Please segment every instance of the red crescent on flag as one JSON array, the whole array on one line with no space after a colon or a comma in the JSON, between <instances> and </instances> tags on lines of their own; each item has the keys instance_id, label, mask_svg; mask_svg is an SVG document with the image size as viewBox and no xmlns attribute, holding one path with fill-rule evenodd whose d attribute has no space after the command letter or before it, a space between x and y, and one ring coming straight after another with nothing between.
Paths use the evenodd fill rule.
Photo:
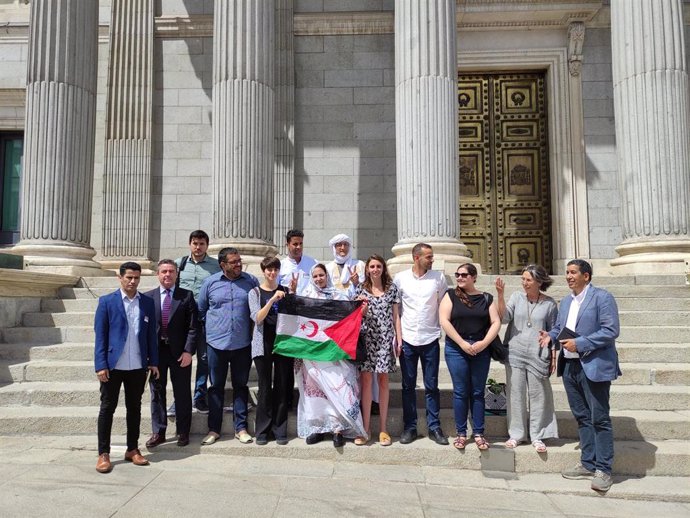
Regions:
<instances>
[{"instance_id":1,"label":"red crescent on flag","mask_svg":"<svg viewBox=\"0 0 690 518\"><path fill-rule=\"evenodd\" d=\"M310 338L314 337L317 333L319 329L318 325L315 321L311 320L310 320L306 323L312 325L314 329L311 333L306 333L305 331L305 335L309 338Z\"/></svg>"}]
</instances>

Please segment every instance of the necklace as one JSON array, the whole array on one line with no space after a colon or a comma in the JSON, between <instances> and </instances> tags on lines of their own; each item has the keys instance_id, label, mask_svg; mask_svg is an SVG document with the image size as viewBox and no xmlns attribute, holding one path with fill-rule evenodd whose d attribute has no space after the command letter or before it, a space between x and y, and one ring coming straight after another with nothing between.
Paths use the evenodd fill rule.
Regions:
<instances>
[{"instance_id":1,"label":"necklace","mask_svg":"<svg viewBox=\"0 0 690 518\"><path fill-rule=\"evenodd\" d=\"M526 299L528 303L527 314L527 327L530 328L532 327L532 321L531 317L534 310L539 303L541 298L541 294L539 294L536 301L535 302L531 302L527 296L526 294Z\"/></svg>"}]
</instances>

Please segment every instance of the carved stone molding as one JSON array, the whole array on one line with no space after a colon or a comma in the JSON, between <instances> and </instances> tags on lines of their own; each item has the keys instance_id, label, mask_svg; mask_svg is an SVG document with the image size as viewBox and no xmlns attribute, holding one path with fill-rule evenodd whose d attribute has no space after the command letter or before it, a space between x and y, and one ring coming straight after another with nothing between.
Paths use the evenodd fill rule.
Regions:
<instances>
[{"instance_id":1,"label":"carved stone molding","mask_svg":"<svg viewBox=\"0 0 690 518\"><path fill-rule=\"evenodd\" d=\"M582 65L582 52L585 35L585 24L582 22L572 22L568 28L568 51L569 71L572 76L580 76Z\"/></svg>"}]
</instances>

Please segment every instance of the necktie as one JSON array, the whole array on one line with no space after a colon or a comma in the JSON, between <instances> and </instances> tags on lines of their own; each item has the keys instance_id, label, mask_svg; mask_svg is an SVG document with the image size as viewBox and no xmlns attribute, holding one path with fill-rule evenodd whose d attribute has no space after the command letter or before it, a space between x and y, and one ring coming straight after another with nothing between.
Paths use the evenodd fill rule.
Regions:
<instances>
[{"instance_id":1,"label":"necktie","mask_svg":"<svg viewBox=\"0 0 690 518\"><path fill-rule=\"evenodd\" d=\"M162 323L162 337L167 339L167 330L170 314L171 305L171 301L170 290L165 290L165 295L162 306L161 325Z\"/></svg>"}]
</instances>

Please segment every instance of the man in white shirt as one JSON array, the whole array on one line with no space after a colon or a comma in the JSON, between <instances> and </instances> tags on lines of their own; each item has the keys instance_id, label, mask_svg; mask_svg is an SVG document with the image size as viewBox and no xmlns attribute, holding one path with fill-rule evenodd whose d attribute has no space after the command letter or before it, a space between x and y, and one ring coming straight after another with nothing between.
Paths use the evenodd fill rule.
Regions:
<instances>
[{"instance_id":1,"label":"man in white shirt","mask_svg":"<svg viewBox=\"0 0 690 518\"><path fill-rule=\"evenodd\" d=\"M289 288L291 293L301 293L309 283L310 270L318 262L313 258L303 254L303 243L304 235L302 231L297 229L290 229L286 235L286 240L288 256L282 259L280 271L279 284Z\"/></svg>"},{"instance_id":2,"label":"man in white shirt","mask_svg":"<svg viewBox=\"0 0 690 518\"><path fill-rule=\"evenodd\" d=\"M411 269L398 273L395 277L394 282L400 290L401 302L401 317L403 344L398 353L400 358L402 378L402 395L404 430L400 440L401 444L412 443L417 437L416 380L418 363L421 359L425 390L427 427L430 439L441 445L448 445L448 440L440 427L440 393L438 387L438 378L440 355L439 339L441 330L439 320L439 305L448 285L442 272L431 270L433 262L433 249L429 244L419 243L412 250L414 264Z\"/></svg>"}]
</instances>

